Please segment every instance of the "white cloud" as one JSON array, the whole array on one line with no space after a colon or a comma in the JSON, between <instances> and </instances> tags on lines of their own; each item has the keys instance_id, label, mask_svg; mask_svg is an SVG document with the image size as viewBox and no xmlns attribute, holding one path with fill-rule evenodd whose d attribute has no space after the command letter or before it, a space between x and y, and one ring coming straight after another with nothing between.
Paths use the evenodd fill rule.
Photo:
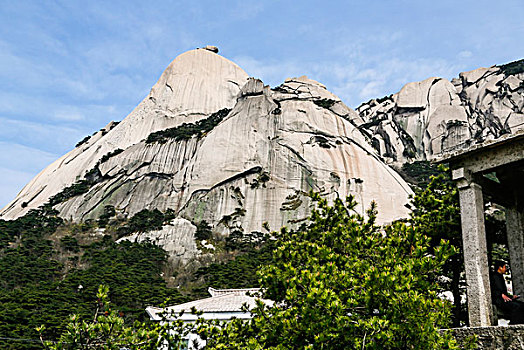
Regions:
<instances>
[{"instance_id":1,"label":"white cloud","mask_svg":"<svg viewBox=\"0 0 524 350\"><path fill-rule=\"evenodd\" d=\"M289 77L294 77L306 74L308 73L304 68L304 64L292 61L261 61L249 56L236 56L231 59L251 76L261 79L266 84L273 86L279 85L284 82L285 79Z\"/></svg>"},{"instance_id":2,"label":"white cloud","mask_svg":"<svg viewBox=\"0 0 524 350\"><path fill-rule=\"evenodd\" d=\"M247 20L251 19L255 17L264 10L265 6L263 1L256 0L252 1L248 0L240 0L242 1L237 1L236 5L232 8L231 15L232 19L243 20Z\"/></svg>"},{"instance_id":3,"label":"white cloud","mask_svg":"<svg viewBox=\"0 0 524 350\"><path fill-rule=\"evenodd\" d=\"M382 81L373 80L365 84L362 88L359 93L359 98L360 96L363 100L362 102L366 101L365 100L370 98L370 96L375 97L379 97L382 92L384 89L384 82Z\"/></svg>"},{"instance_id":4,"label":"white cloud","mask_svg":"<svg viewBox=\"0 0 524 350\"><path fill-rule=\"evenodd\" d=\"M60 157L60 155L34 148L14 143L6 142L0 142L0 163L5 168L15 171L22 171L35 174Z\"/></svg>"},{"instance_id":5,"label":"white cloud","mask_svg":"<svg viewBox=\"0 0 524 350\"><path fill-rule=\"evenodd\" d=\"M111 120L121 120L136 106L129 106L118 104L118 101L108 101L109 104L92 104L88 102L79 101L77 104L65 103L52 97L33 95L23 92L8 92L0 91L0 116L4 116L5 119L18 120L22 120L29 119L33 122L48 125L57 125L63 127L70 127L87 132L92 132L97 130ZM138 98L136 104L140 101ZM2 117L0 117L1 124Z\"/></svg>"},{"instance_id":6,"label":"white cloud","mask_svg":"<svg viewBox=\"0 0 524 350\"><path fill-rule=\"evenodd\" d=\"M15 198L20 191L34 176L31 172L19 171L6 168L0 166L0 172L2 180L0 183L0 208L2 208Z\"/></svg>"},{"instance_id":7,"label":"white cloud","mask_svg":"<svg viewBox=\"0 0 524 350\"><path fill-rule=\"evenodd\" d=\"M44 62L38 62L37 58L34 63L30 58L15 54L13 47L4 41L0 41L0 77L3 81L4 84L8 82L15 89L32 84L36 88L40 88L43 84L44 86L49 85L49 80L54 80L53 75L60 74L57 67L53 67Z\"/></svg>"},{"instance_id":8,"label":"white cloud","mask_svg":"<svg viewBox=\"0 0 524 350\"><path fill-rule=\"evenodd\" d=\"M356 65L350 69L354 75L345 75L339 74L340 79L336 80L332 90L351 106L355 107L361 103L373 98L381 97L387 95L398 92L404 85L410 82L419 81L435 76L442 77L448 79L455 77L464 67L463 65L450 62L444 59L438 58L434 59L422 58L418 58L411 60L396 57L380 59L376 64L374 59L371 63L360 63L360 68ZM343 66L338 66L336 70L344 70Z\"/></svg>"},{"instance_id":9,"label":"white cloud","mask_svg":"<svg viewBox=\"0 0 524 350\"><path fill-rule=\"evenodd\" d=\"M9 142L0 142L0 208L2 208L15 198L15 197L24 186L42 170L54 161L59 158L60 155L44 151L40 149Z\"/></svg>"},{"instance_id":10,"label":"white cloud","mask_svg":"<svg viewBox=\"0 0 524 350\"><path fill-rule=\"evenodd\" d=\"M274 86L279 84L287 77L305 75L322 83L350 106L355 107L368 100L398 92L407 83L426 79L433 76L438 76L450 79L456 76L466 66L443 57L427 57L423 51L416 56L409 56L401 49L409 37L401 30L390 31L378 29L364 36L342 30L335 36L331 33L323 33L327 36L334 37L331 43L326 52L317 57L305 60L303 56L281 61L275 58L265 59L260 59L245 55L234 57L235 61L251 75L261 78L265 83ZM302 27L303 32L309 30Z\"/></svg>"},{"instance_id":11,"label":"white cloud","mask_svg":"<svg viewBox=\"0 0 524 350\"><path fill-rule=\"evenodd\" d=\"M64 153L73 148L76 143L86 135L86 132L72 127L58 126L34 122L8 119L0 117L0 139L5 142L22 144L48 152Z\"/></svg>"},{"instance_id":12,"label":"white cloud","mask_svg":"<svg viewBox=\"0 0 524 350\"><path fill-rule=\"evenodd\" d=\"M54 113L54 117L53 119L61 121L80 121L84 119L85 119L85 117L83 113L78 110L78 108L72 107L67 107L58 110Z\"/></svg>"},{"instance_id":13,"label":"white cloud","mask_svg":"<svg viewBox=\"0 0 524 350\"><path fill-rule=\"evenodd\" d=\"M465 50L460 52L459 51L458 57L462 59L467 58L473 57L471 56L473 55L471 51Z\"/></svg>"},{"instance_id":14,"label":"white cloud","mask_svg":"<svg viewBox=\"0 0 524 350\"><path fill-rule=\"evenodd\" d=\"M437 76L449 79L456 77L464 66L460 64L453 64L444 59L438 58L433 59L421 58L410 60L397 57L390 57L374 56L360 57L351 55L352 59L345 63L343 59L321 63L314 63L302 61L278 61L272 60L268 61L258 60L249 56L237 56L232 59L249 74L261 79L267 84L274 86L281 84L288 77L305 75L326 85L328 89L336 94L347 104L354 107L372 98L376 98L398 92L402 86L410 82L423 80L433 76ZM348 48L340 48L344 52Z\"/></svg>"}]
</instances>

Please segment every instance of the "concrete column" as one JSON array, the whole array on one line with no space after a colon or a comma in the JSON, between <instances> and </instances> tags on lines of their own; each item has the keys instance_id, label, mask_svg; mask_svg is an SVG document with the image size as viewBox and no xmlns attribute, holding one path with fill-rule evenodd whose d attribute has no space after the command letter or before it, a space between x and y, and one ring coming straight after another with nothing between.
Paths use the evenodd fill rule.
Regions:
<instances>
[{"instance_id":1,"label":"concrete column","mask_svg":"<svg viewBox=\"0 0 524 350\"><path fill-rule=\"evenodd\" d=\"M486 239L484 219L484 207L482 189L479 185L473 182L471 174L464 167L453 171L452 178L457 181L459 192L464 259L466 275L469 321L470 326L474 327L479 326L491 326L492 314L492 309Z\"/></svg>"},{"instance_id":2,"label":"concrete column","mask_svg":"<svg viewBox=\"0 0 524 350\"><path fill-rule=\"evenodd\" d=\"M524 295L524 229L524 213L515 206L506 207L506 223L508 247L510 257L510 261L513 289L514 294Z\"/></svg>"}]
</instances>

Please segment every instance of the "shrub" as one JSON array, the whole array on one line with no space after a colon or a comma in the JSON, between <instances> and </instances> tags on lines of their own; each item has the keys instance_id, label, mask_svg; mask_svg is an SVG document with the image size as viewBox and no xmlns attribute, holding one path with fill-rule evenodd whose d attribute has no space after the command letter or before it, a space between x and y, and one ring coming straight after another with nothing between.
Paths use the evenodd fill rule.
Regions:
<instances>
[{"instance_id":1,"label":"shrub","mask_svg":"<svg viewBox=\"0 0 524 350\"><path fill-rule=\"evenodd\" d=\"M181 125L176 127L163 130L152 133L146 139L146 144L158 142L162 144L167 142L170 139L177 141L187 140L195 136L201 137L212 129L221 122L230 111L231 110L226 108L214 113L207 118L199 120L195 123L184 123Z\"/></svg>"},{"instance_id":2,"label":"shrub","mask_svg":"<svg viewBox=\"0 0 524 350\"><path fill-rule=\"evenodd\" d=\"M108 205L106 206L105 206L102 214L97 221L99 227L104 228L109 222L110 218L114 217L116 215L116 211L114 206Z\"/></svg>"},{"instance_id":3,"label":"shrub","mask_svg":"<svg viewBox=\"0 0 524 350\"><path fill-rule=\"evenodd\" d=\"M513 75L521 73L524 73L524 59L520 59L522 60L519 60L502 65L499 66L506 76Z\"/></svg>"},{"instance_id":4,"label":"shrub","mask_svg":"<svg viewBox=\"0 0 524 350\"><path fill-rule=\"evenodd\" d=\"M318 106L327 109L331 108L336 102L337 101L330 99L325 98L321 99L312 101Z\"/></svg>"},{"instance_id":5,"label":"shrub","mask_svg":"<svg viewBox=\"0 0 524 350\"><path fill-rule=\"evenodd\" d=\"M211 226L204 220L197 224L197 229L195 235L196 240L201 240L199 241L205 240L209 240L212 236Z\"/></svg>"},{"instance_id":6,"label":"shrub","mask_svg":"<svg viewBox=\"0 0 524 350\"><path fill-rule=\"evenodd\" d=\"M121 149L117 149L113 151L106 154L100 159L99 164L103 163L110 159L110 158L123 152L123 150Z\"/></svg>"},{"instance_id":7,"label":"shrub","mask_svg":"<svg viewBox=\"0 0 524 350\"><path fill-rule=\"evenodd\" d=\"M63 248L68 251L72 252L77 253L81 250L80 249L77 239L72 236L68 235L60 239L60 243L62 247Z\"/></svg>"},{"instance_id":8,"label":"shrub","mask_svg":"<svg viewBox=\"0 0 524 350\"><path fill-rule=\"evenodd\" d=\"M88 142L91 137L91 135L89 135L85 137L74 146L77 147L78 147Z\"/></svg>"}]
</instances>

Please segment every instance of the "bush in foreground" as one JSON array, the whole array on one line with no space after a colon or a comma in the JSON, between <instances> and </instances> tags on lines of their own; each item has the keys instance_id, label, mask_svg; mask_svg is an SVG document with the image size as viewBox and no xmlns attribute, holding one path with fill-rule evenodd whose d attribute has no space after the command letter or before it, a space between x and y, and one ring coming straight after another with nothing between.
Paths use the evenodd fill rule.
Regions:
<instances>
[{"instance_id":1,"label":"bush in foreground","mask_svg":"<svg viewBox=\"0 0 524 350\"><path fill-rule=\"evenodd\" d=\"M437 246L430 246L430 239L415 228L402 223L396 223L385 228L375 225L376 212L373 204L366 218L354 212L355 203L350 196L345 202L336 198L332 207L318 195L312 194L317 205L306 224L294 231L283 229L277 234L272 263L259 269L259 281L263 288L262 297L275 301L271 306L260 302L252 311L253 318L247 321L235 319L228 323L208 322L201 320L192 325L184 325L174 320L170 329L149 328L147 324L137 324L131 328L121 328L122 324L109 309L109 318L97 317L94 323L79 323L73 319L65 334L59 340L65 345L78 341L81 345L96 338L100 349L113 349L113 344L131 349L139 348L150 349L169 339L175 349L188 331L196 332L207 342L206 349L460 349L451 334L438 329L448 327L450 314L450 303L438 297L437 279L444 263L455 251L445 240ZM48 343L51 349L69 349ZM108 338L107 332L114 329L119 331ZM89 336L81 339L82 333Z\"/></svg>"},{"instance_id":2,"label":"bush in foreground","mask_svg":"<svg viewBox=\"0 0 524 350\"><path fill-rule=\"evenodd\" d=\"M275 301L273 307L260 303L253 311L253 318L249 321L235 320L222 327L210 328L202 332L210 348L221 349L459 349L450 334L438 332L440 328L449 326L450 303L438 297L437 278L445 261L454 251L445 240L437 247L431 249L429 239L414 228L402 223L396 223L384 229L374 224L376 213L372 206L367 219L354 212L355 203L350 196L345 203L338 198L331 207L317 195L313 195L318 207L312 213L307 224L295 231L281 230L274 255L274 263L261 269L259 275L264 291L261 297Z\"/></svg>"}]
</instances>

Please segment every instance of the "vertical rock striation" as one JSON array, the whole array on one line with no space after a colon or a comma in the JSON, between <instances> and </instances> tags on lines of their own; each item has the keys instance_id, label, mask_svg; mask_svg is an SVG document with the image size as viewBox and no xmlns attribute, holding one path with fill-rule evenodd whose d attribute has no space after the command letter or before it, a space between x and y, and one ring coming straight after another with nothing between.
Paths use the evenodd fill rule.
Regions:
<instances>
[{"instance_id":1,"label":"vertical rock striation","mask_svg":"<svg viewBox=\"0 0 524 350\"><path fill-rule=\"evenodd\" d=\"M299 223L310 213L309 191L314 190L329 198L355 196L359 204L356 210L363 214L371 201L376 201L379 210L378 223L389 222L408 215L407 203L411 190L398 174L380 159L358 125L364 125L362 118L319 83L306 77L291 78L272 90L258 79L250 78L238 66L209 50L201 49L187 52L176 58L164 72L147 97L119 124L111 123L82 144L49 166L30 182L2 212L2 218L14 218L45 204L58 210L61 217L75 221L98 218L108 205L114 206L120 216L131 216L144 209L174 210L177 217L161 230L137 234L123 239L141 240L149 239L165 247L176 260L187 261L198 252L194 240L197 222L207 221L215 233L226 235L238 231L245 233L261 230L265 221L273 229ZM403 102L409 108L421 108L425 100L420 96ZM442 100L442 95L436 95L431 99ZM455 89L450 83L444 88Z\"/></svg>"},{"instance_id":2,"label":"vertical rock striation","mask_svg":"<svg viewBox=\"0 0 524 350\"><path fill-rule=\"evenodd\" d=\"M522 60L505 65L478 69L460 74L458 78L449 81L441 78L430 78L423 81L406 84L398 93L379 99L374 99L357 107L361 120L358 126L367 136L369 141L386 162L400 164L407 161L430 159L437 154L459 148L464 148L474 143L497 138L506 133L512 133L524 127L524 73Z\"/></svg>"},{"instance_id":3,"label":"vertical rock striation","mask_svg":"<svg viewBox=\"0 0 524 350\"><path fill-rule=\"evenodd\" d=\"M198 120L222 108L232 107L240 88L245 83L248 76L242 69L232 62L206 49L196 49L182 54L172 61L148 95L122 122L117 124L112 122L89 138L88 140L47 167L22 189L18 196L1 211L1 217L8 219L17 217L26 213L29 209L41 206L51 197L84 177L87 172L96 166L104 155L110 154L118 149L127 149L138 143L153 132Z\"/></svg>"}]
</instances>

